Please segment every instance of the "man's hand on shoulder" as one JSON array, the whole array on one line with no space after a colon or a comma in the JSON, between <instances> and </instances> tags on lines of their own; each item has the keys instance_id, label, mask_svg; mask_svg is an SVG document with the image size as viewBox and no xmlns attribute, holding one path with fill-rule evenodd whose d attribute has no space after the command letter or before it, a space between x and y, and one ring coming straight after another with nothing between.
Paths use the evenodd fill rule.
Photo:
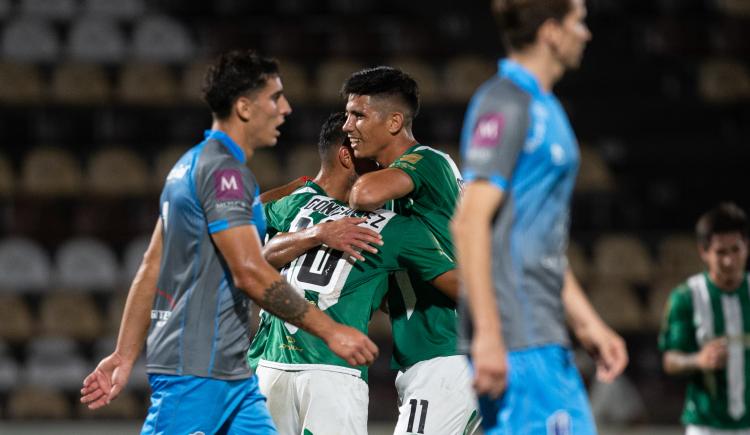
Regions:
<instances>
[{"instance_id":1,"label":"man's hand on shoulder","mask_svg":"<svg viewBox=\"0 0 750 435\"><path fill-rule=\"evenodd\" d=\"M335 221L321 223L314 226L315 236L318 241L322 244L345 253L357 260L364 261L364 257L360 254L359 250L367 251L374 254L379 251L373 245L383 246L382 236L373 230L359 225L367 221L365 218L346 217Z\"/></svg>"}]
</instances>

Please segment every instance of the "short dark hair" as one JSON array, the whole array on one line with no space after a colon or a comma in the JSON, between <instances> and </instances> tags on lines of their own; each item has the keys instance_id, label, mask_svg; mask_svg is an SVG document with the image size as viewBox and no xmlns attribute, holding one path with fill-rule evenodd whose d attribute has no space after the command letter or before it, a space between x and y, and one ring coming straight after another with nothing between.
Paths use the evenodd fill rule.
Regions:
<instances>
[{"instance_id":1,"label":"short dark hair","mask_svg":"<svg viewBox=\"0 0 750 435\"><path fill-rule=\"evenodd\" d=\"M215 62L209 67L205 76L202 90L204 99L215 116L220 119L225 119L230 115L232 106L238 97L245 95L264 86L268 78L279 74L278 62L273 59L259 55L253 50L236 50L227 52L219 56Z\"/></svg>"},{"instance_id":2,"label":"short dark hair","mask_svg":"<svg viewBox=\"0 0 750 435\"><path fill-rule=\"evenodd\" d=\"M712 235L731 233L737 232L741 234L743 238L748 238L748 222L745 212L738 206L731 202L724 202L702 215L699 219L696 225L696 236L699 243L705 250L710 246Z\"/></svg>"},{"instance_id":3,"label":"short dark hair","mask_svg":"<svg viewBox=\"0 0 750 435\"><path fill-rule=\"evenodd\" d=\"M318 143L318 150L321 161L325 166L328 162L332 151L337 151L340 146L349 142L347 134L343 130L343 126L346 121L346 114L343 112L336 112L331 114L323 124L320 131Z\"/></svg>"},{"instance_id":4,"label":"short dark hair","mask_svg":"<svg viewBox=\"0 0 750 435\"><path fill-rule=\"evenodd\" d=\"M420 99L418 86L415 80L410 76L401 70L387 66L379 66L374 68L364 69L353 74L345 81L341 92L345 98L349 95L366 95L371 96L394 97L400 98L410 112L406 114L410 121L418 115L420 107Z\"/></svg>"},{"instance_id":5,"label":"short dark hair","mask_svg":"<svg viewBox=\"0 0 750 435\"><path fill-rule=\"evenodd\" d=\"M504 40L507 50L518 50L535 42L539 28L550 18L561 22L572 9L572 0L493 0L492 9Z\"/></svg>"}]
</instances>

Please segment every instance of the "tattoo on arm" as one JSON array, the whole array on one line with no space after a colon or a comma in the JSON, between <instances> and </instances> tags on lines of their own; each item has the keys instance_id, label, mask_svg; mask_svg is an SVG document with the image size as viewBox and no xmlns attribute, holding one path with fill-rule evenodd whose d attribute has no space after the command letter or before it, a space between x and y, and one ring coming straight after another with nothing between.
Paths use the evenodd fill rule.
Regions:
<instances>
[{"instance_id":1,"label":"tattoo on arm","mask_svg":"<svg viewBox=\"0 0 750 435\"><path fill-rule=\"evenodd\" d=\"M310 304L302 297L300 297L292 286L286 280L282 279L271 284L271 286L264 290L263 297L263 304L265 309L280 318L293 324L298 325L310 308Z\"/></svg>"}]
</instances>

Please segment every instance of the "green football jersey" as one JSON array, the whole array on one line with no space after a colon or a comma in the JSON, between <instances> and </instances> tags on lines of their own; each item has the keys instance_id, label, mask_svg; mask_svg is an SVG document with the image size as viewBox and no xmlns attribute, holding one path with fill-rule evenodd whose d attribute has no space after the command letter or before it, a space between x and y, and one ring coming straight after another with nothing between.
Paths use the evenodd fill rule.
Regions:
<instances>
[{"instance_id":1,"label":"green football jersey","mask_svg":"<svg viewBox=\"0 0 750 435\"><path fill-rule=\"evenodd\" d=\"M728 339L728 359L725 369L689 374L685 405L682 416L683 423L727 430L750 428L750 389L747 384L750 374L750 295L748 291L747 277L739 288L731 292L721 290L712 283L706 273L692 276L687 282L673 290L668 301L659 337L659 348L663 351L672 350L687 353L694 353L700 350L702 344L714 338L724 337Z\"/></svg>"},{"instance_id":2,"label":"green football jersey","mask_svg":"<svg viewBox=\"0 0 750 435\"><path fill-rule=\"evenodd\" d=\"M391 279L391 291L387 294L392 326L394 346L392 367L398 369L432 358L458 354L456 336L456 303L447 296L411 272L397 272ZM403 170L413 180L414 188L410 194L393 202L392 209L402 215L415 217L425 224L436 238L444 251L454 259L454 247L449 227L463 183L462 177L457 166L447 154L427 146L417 144L410 148L389 166Z\"/></svg>"},{"instance_id":3,"label":"green football jersey","mask_svg":"<svg viewBox=\"0 0 750 435\"><path fill-rule=\"evenodd\" d=\"M363 212L350 209L346 204L331 198L315 183L309 182L290 196L264 206L270 234L295 231L320 223L350 216L368 218L362 225L381 234L384 244L378 247L378 254L363 252L366 261L349 263L342 252L323 246L313 248L293 261L282 270L282 275L310 301L336 321L367 333L370 317L379 308L388 288L388 273L409 268L422 280L430 280L456 267L453 260L442 250L434 236L419 220L400 216L390 211ZM322 340L267 313L262 313L259 330L252 343L248 356L251 366L261 365L288 370L297 370L314 368L351 374L367 380L367 366L352 367L332 352Z\"/></svg>"}]
</instances>

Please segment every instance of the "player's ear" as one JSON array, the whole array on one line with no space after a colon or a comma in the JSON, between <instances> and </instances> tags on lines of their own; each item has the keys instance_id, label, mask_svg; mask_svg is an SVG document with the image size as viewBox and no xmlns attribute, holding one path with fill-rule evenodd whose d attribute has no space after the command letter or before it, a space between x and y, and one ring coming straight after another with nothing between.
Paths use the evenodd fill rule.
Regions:
<instances>
[{"instance_id":1,"label":"player's ear","mask_svg":"<svg viewBox=\"0 0 750 435\"><path fill-rule=\"evenodd\" d=\"M344 168L349 169L354 167L354 163L353 158L352 151L349 147L341 146L338 152L338 158L340 163Z\"/></svg>"},{"instance_id":2,"label":"player's ear","mask_svg":"<svg viewBox=\"0 0 750 435\"><path fill-rule=\"evenodd\" d=\"M246 122L250 120L252 116L252 100L245 96L239 96L235 101L233 105L233 110L242 121Z\"/></svg>"},{"instance_id":3,"label":"player's ear","mask_svg":"<svg viewBox=\"0 0 750 435\"><path fill-rule=\"evenodd\" d=\"M387 124L388 129L390 134L397 134L404 126L404 114L400 112L391 112L388 117Z\"/></svg>"}]
</instances>

